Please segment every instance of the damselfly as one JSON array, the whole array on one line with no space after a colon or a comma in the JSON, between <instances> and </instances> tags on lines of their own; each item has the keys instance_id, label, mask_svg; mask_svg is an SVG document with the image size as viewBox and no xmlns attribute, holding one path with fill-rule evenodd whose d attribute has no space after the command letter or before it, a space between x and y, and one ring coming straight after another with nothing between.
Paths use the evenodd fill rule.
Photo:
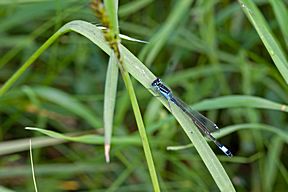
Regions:
<instances>
[{"instance_id":1,"label":"damselfly","mask_svg":"<svg viewBox=\"0 0 288 192\"><path fill-rule=\"evenodd\" d=\"M157 79L153 81L151 85L155 92L160 95L167 99L170 110L171 110L169 101L173 103L183 111L202 132L204 134L212 141L216 144L218 148L224 152L227 156L231 157L233 156L229 149L215 139L211 133L211 131L213 131L219 129L217 125L207 118L195 110L194 110L181 100L173 95L171 90L160 80L162 79L157 78Z\"/></svg>"}]
</instances>

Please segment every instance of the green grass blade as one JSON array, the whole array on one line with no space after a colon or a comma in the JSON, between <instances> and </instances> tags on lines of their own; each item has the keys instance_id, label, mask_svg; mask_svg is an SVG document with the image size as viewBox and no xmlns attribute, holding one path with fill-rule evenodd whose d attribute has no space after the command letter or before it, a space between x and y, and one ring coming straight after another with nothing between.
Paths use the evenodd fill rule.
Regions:
<instances>
[{"instance_id":1,"label":"green grass blade","mask_svg":"<svg viewBox=\"0 0 288 192\"><path fill-rule=\"evenodd\" d=\"M269 0L270 4L271 4L275 15L279 25L282 33L284 37L285 43L286 41L286 45L288 48L288 24L287 26L288 14L287 5L282 1L273 0Z\"/></svg>"},{"instance_id":2,"label":"green grass blade","mask_svg":"<svg viewBox=\"0 0 288 192\"><path fill-rule=\"evenodd\" d=\"M241 124L229 126L221 128L221 131L215 132L214 131L213 136L216 138L220 138L238 131L249 129L254 130L258 130L263 131L270 132L274 134L278 137L280 138L287 143L288 143L288 132L272 126L263 124L251 123L247 123L249 124ZM193 147L193 144L186 144L188 145L176 146L170 146L166 148L169 150L178 150L185 149L191 147Z\"/></svg>"},{"instance_id":3,"label":"green grass blade","mask_svg":"<svg viewBox=\"0 0 288 192\"><path fill-rule=\"evenodd\" d=\"M220 132L216 132L212 134L216 136L215 137L223 136L228 135L234 132L245 129L260 130L267 131L273 133L279 137L284 141L287 143L288 143L288 132L283 130L269 125L255 123L252 123L248 124L241 124L229 126L226 127L221 129L221 134Z\"/></svg>"},{"instance_id":4,"label":"green grass blade","mask_svg":"<svg viewBox=\"0 0 288 192\"><path fill-rule=\"evenodd\" d=\"M277 103L269 100L258 97L253 96L239 95L234 95L230 96L226 96L220 97L214 99L210 99L204 100L192 106L196 109L198 110L205 109L205 110L210 109L220 109L236 107L258 108L263 109L279 110L280 111L288 112L288 108L286 105Z\"/></svg>"},{"instance_id":5,"label":"green grass blade","mask_svg":"<svg viewBox=\"0 0 288 192\"><path fill-rule=\"evenodd\" d=\"M0 91L0 98L16 81L16 80L20 78L20 77L41 54L57 39L61 34L59 31L57 34L57 32L51 36L34 54L11 76L13 77L9 78L1 88Z\"/></svg>"},{"instance_id":6,"label":"green grass blade","mask_svg":"<svg viewBox=\"0 0 288 192\"><path fill-rule=\"evenodd\" d=\"M5 141L0 143L0 155L5 155L19 152L29 150L29 139L16 139L18 140L13 140ZM33 137L33 147L36 148L51 146L60 144L66 142L66 140L61 139L57 139L49 137ZM81 133L75 133L71 134L67 134L66 136L71 136L69 137L76 136L77 136Z\"/></svg>"},{"instance_id":7,"label":"green grass blade","mask_svg":"<svg viewBox=\"0 0 288 192\"><path fill-rule=\"evenodd\" d=\"M283 164L282 162L279 162L278 167L279 165L279 171L282 175L282 176L284 179L287 185L288 183L288 173L287 169Z\"/></svg>"},{"instance_id":8,"label":"green grass blade","mask_svg":"<svg viewBox=\"0 0 288 192\"><path fill-rule=\"evenodd\" d=\"M71 136L63 134L53 131L43 129L32 127L27 127L24 129L30 130L37 131L41 133L54 138L59 139L76 142L79 142L89 144L104 144L104 140L103 136L99 136L94 134L89 134L78 136ZM119 144L125 144L129 145L134 144L140 145L142 143L139 141L139 137L138 136L130 137L132 136L128 137L114 137L112 143Z\"/></svg>"},{"instance_id":9,"label":"green grass blade","mask_svg":"<svg viewBox=\"0 0 288 192\"><path fill-rule=\"evenodd\" d=\"M63 139L65 140L79 142L91 144L100 143L104 143L104 140L102 136L91 135L77 136L73 137L69 136L53 131L37 128L31 127L27 127L24 129L30 130L37 131L48 136L58 139Z\"/></svg>"},{"instance_id":10,"label":"green grass blade","mask_svg":"<svg viewBox=\"0 0 288 192\"><path fill-rule=\"evenodd\" d=\"M243 10L250 21L253 25L269 53L274 62L274 63L284 79L285 79L286 83L288 83L288 63L284 53L279 45L276 38L273 35L268 26L268 25L263 16L253 1L249 0L239 0L239 2Z\"/></svg>"},{"instance_id":11,"label":"green grass blade","mask_svg":"<svg viewBox=\"0 0 288 192\"><path fill-rule=\"evenodd\" d=\"M38 192L38 188L37 186L35 174L34 167L33 157L32 148L32 142L30 138L29 142L30 140L29 144L30 156L31 167L33 182L34 187L35 191L36 192Z\"/></svg>"},{"instance_id":12,"label":"green grass blade","mask_svg":"<svg viewBox=\"0 0 288 192\"><path fill-rule=\"evenodd\" d=\"M115 34L119 35L119 31L118 18L118 0L104 0L105 6L105 8L108 14L109 20L112 26L110 26Z\"/></svg>"},{"instance_id":13,"label":"green grass blade","mask_svg":"<svg viewBox=\"0 0 288 192\"><path fill-rule=\"evenodd\" d=\"M273 187L275 183L277 177L278 171L278 165L280 161L280 158L283 147L283 140L279 137L273 137L269 142L268 150L268 154L266 155L265 172L264 171L265 174L263 179L265 191L269 192L273 191Z\"/></svg>"},{"instance_id":14,"label":"green grass blade","mask_svg":"<svg viewBox=\"0 0 288 192\"><path fill-rule=\"evenodd\" d=\"M117 60L114 54L111 54L108 65L105 84L104 105L104 110L103 114L104 118L104 126L105 134L104 132L105 142L105 152L106 162L109 162L109 152L111 140L113 122L114 116L114 112L116 97L117 92L118 72Z\"/></svg>"}]
</instances>

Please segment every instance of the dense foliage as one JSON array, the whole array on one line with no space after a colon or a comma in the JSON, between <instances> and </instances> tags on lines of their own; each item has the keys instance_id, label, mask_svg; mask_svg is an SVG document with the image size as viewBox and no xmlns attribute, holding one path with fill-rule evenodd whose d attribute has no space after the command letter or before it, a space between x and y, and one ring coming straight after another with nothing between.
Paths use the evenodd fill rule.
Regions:
<instances>
[{"instance_id":1,"label":"dense foliage","mask_svg":"<svg viewBox=\"0 0 288 192\"><path fill-rule=\"evenodd\" d=\"M288 88L286 79L288 44L288 1L260 0L245 4L246 0L240 1L180 0L159 1L149 0L119 1L119 21L120 33L136 39L148 41L144 43L122 39L122 44L143 62L151 72L160 77L171 87L176 95L215 122L222 129L214 135L233 152L234 158L225 157L213 143L209 144L218 157L237 191L286 191L288 180L287 144L288 140L287 111ZM29 138L32 138L34 169L39 191L152 191L152 184L133 112L127 91L120 75L118 84L109 164L105 163L104 144L103 109L106 74L109 56L84 36L71 32L62 35L23 73L19 77L13 86L0 93L0 191L34 191L29 152ZM15 1L1 0L0 8L0 89L26 61L37 50L63 25L74 20L83 20L94 24L101 25L90 8L89 1L25 0ZM217 185L185 133L175 119L147 89L135 80L133 83L144 121L160 185L162 191L219 191ZM25 127L36 127L53 132L41 132L25 129Z\"/></svg>"}]
</instances>

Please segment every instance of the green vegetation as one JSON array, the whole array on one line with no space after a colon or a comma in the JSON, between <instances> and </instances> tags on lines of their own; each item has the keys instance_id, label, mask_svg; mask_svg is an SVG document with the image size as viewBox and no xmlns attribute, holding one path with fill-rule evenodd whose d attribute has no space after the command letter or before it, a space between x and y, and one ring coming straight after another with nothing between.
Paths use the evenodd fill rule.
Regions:
<instances>
[{"instance_id":1,"label":"green vegetation","mask_svg":"<svg viewBox=\"0 0 288 192\"><path fill-rule=\"evenodd\" d=\"M236 1L183 0L159 1L147 0L119 1L119 21L114 1L105 0L113 30L118 34L117 24L119 24L121 41L120 51L126 70L135 81L131 82L127 73L119 77L115 67L117 60L99 28L101 24L89 6L89 1L60 1L52 0L40 1L30 0L4 1L0 3L0 34L0 135L0 186L1 191L35 191L29 153L29 138L32 138L33 162L38 191L150 191L157 190L158 181L162 191L234 191L285 191L288 182L287 161L287 144L288 140L287 119L288 78L287 39L288 2L268 0L255 1L243 0ZM172 115L166 101L151 94L150 85L157 75L173 89L174 93L215 122L222 129L214 136L233 151L234 158L225 157L213 143L207 144L197 129L178 108L172 105ZM136 39L148 41L146 44L128 40L123 34ZM145 158L144 149L146 156L152 153L154 164L151 157ZM158 180L153 175L153 163ZM111 142L110 157L107 148ZM146 134L151 148L146 143ZM142 118L139 112L137 106L142 111Z\"/></svg>"}]
</instances>

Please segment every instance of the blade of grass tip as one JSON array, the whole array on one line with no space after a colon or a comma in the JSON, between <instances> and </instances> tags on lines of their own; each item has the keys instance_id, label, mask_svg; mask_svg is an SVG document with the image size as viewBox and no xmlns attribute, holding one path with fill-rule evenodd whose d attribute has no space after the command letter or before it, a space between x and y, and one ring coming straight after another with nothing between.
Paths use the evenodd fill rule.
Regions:
<instances>
[{"instance_id":1,"label":"blade of grass tip","mask_svg":"<svg viewBox=\"0 0 288 192\"><path fill-rule=\"evenodd\" d=\"M105 143L104 146L104 151L105 159L106 163L110 163L110 152L111 144L109 143Z\"/></svg>"},{"instance_id":2,"label":"blade of grass tip","mask_svg":"<svg viewBox=\"0 0 288 192\"><path fill-rule=\"evenodd\" d=\"M123 34L119 34L119 37L122 39L129 41L141 43L149 43L147 41L141 40L131 37L128 36ZM99 29L104 30L107 28L102 26L97 26Z\"/></svg>"},{"instance_id":3,"label":"blade of grass tip","mask_svg":"<svg viewBox=\"0 0 288 192\"><path fill-rule=\"evenodd\" d=\"M146 43L145 44L149 42L142 40L141 40L131 37L128 36L123 34L119 34L120 38L123 39L134 42L142 43Z\"/></svg>"},{"instance_id":4,"label":"blade of grass tip","mask_svg":"<svg viewBox=\"0 0 288 192\"><path fill-rule=\"evenodd\" d=\"M272 33L269 28L268 25L263 16L253 1L249 0L238 0L241 7L250 21L253 25L262 41L264 44L276 66L278 70L288 85L288 63L284 53L279 45L276 38L274 38Z\"/></svg>"},{"instance_id":5,"label":"blade of grass tip","mask_svg":"<svg viewBox=\"0 0 288 192\"><path fill-rule=\"evenodd\" d=\"M34 187L36 192L38 192L38 190L35 176L34 165L33 161L32 146L32 142L30 138L29 142L30 156L31 165L32 175Z\"/></svg>"},{"instance_id":6,"label":"blade of grass tip","mask_svg":"<svg viewBox=\"0 0 288 192\"><path fill-rule=\"evenodd\" d=\"M147 57L145 61L145 62L147 66L150 66L153 61L169 38L175 31L177 28L177 24L179 24L183 19L183 17L186 17L190 14L186 14L188 11L193 1L194 0L182 0L176 2L174 8L171 13L168 17L164 24L161 28L152 38L149 44L143 48L143 49L140 54L140 58L143 58L147 53Z\"/></svg>"},{"instance_id":7,"label":"blade of grass tip","mask_svg":"<svg viewBox=\"0 0 288 192\"><path fill-rule=\"evenodd\" d=\"M111 140L113 122L114 116L114 112L116 96L117 92L118 73L117 59L113 53L112 53L109 60L107 71L105 84L104 103L104 131L105 143L104 147L105 155L106 162L109 163L110 162L110 158L109 156Z\"/></svg>"},{"instance_id":8,"label":"blade of grass tip","mask_svg":"<svg viewBox=\"0 0 288 192\"><path fill-rule=\"evenodd\" d=\"M168 146L167 145L166 150L169 150L174 151L187 149L193 147L193 144L189 143L191 144L176 146Z\"/></svg>"}]
</instances>

